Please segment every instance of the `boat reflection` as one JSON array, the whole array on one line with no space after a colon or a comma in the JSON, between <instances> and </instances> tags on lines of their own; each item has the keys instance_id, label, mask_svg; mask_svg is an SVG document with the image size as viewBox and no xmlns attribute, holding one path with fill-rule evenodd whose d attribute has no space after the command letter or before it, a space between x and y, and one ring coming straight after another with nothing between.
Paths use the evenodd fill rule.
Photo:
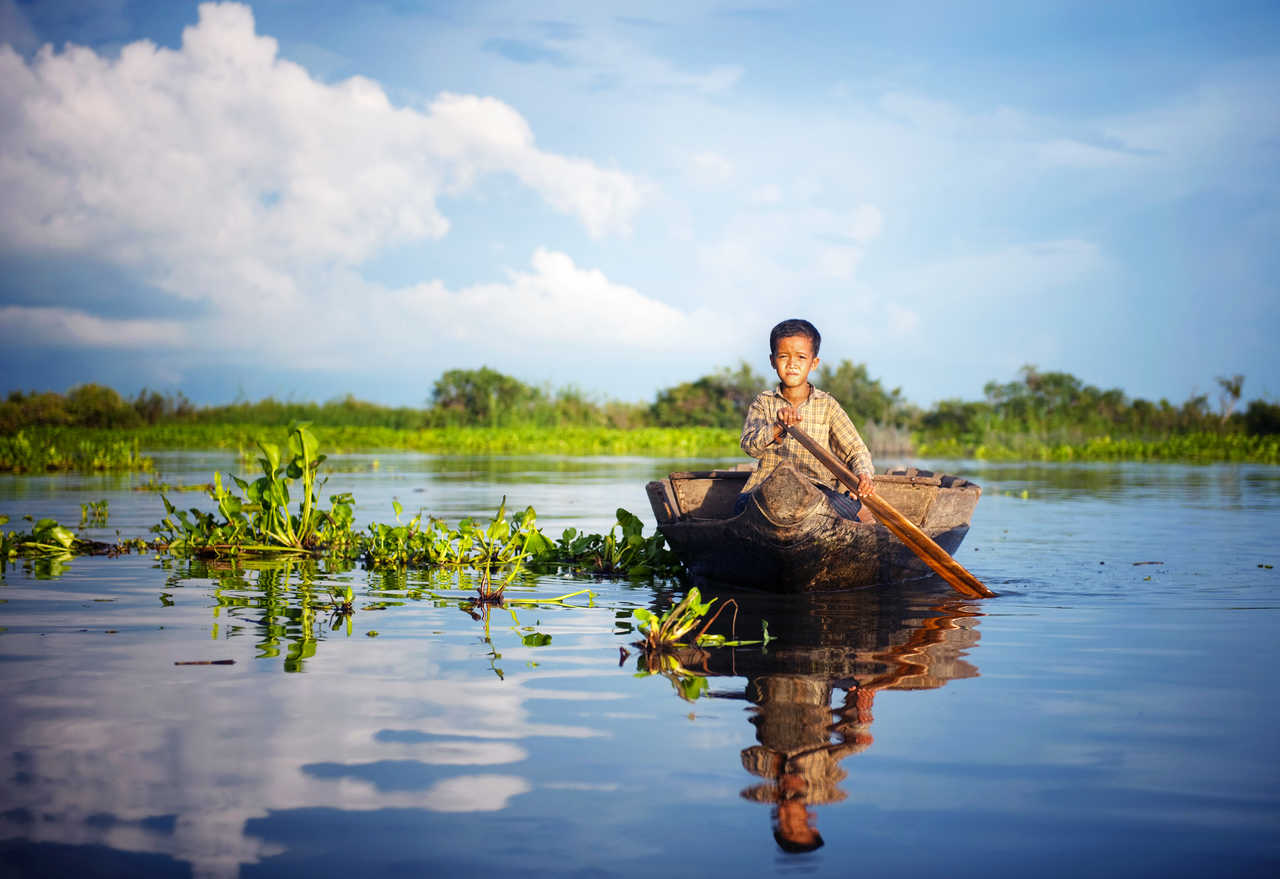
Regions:
<instances>
[{"instance_id":1,"label":"boat reflection","mask_svg":"<svg viewBox=\"0 0 1280 879\"><path fill-rule=\"evenodd\" d=\"M743 768L760 780L742 790L742 798L771 806L774 838L784 852L808 852L823 845L814 808L846 799L844 758L871 747L874 698L882 690L934 690L953 679L977 677L980 672L967 656L979 640L976 606L962 598L941 597L929 581L908 591L865 590L856 592L785 596L736 595L736 620L726 611L713 629L730 637L755 637L764 620L773 639L767 646L680 651L676 658L681 676L667 670L681 694L705 692L712 697L747 701L757 743L740 752ZM707 682L690 681L689 675L710 679L731 676L747 679L742 691L712 689Z\"/></svg>"}]
</instances>

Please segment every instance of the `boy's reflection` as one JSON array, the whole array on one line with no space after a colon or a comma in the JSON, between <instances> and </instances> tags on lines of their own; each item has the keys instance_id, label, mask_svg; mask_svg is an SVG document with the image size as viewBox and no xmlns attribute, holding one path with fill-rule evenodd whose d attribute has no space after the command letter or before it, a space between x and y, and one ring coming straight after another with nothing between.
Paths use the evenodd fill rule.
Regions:
<instances>
[{"instance_id":1,"label":"boy's reflection","mask_svg":"<svg viewBox=\"0 0 1280 879\"><path fill-rule=\"evenodd\" d=\"M969 608L951 602L920 604L883 599L878 602L827 597L796 604L774 617L785 636L768 652L739 654L736 673L747 676L746 693L758 742L741 753L743 768L764 781L741 791L745 799L773 804L774 837L784 852L806 852L824 845L816 826L813 807L843 801L847 795L840 787L847 774L840 764L845 757L871 746L872 705L877 690L912 690L941 688L948 680L977 676L977 668L964 658L977 641L976 614Z\"/></svg>"},{"instance_id":2,"label":"boy's reflection","mask_svg":"<svg viewBox=\"0 0 1280 879\"><path fill-rule=\"evenodd\" d=\"M787 675L762 675L749 680L745 697L755 705L751 722L756 728L758 744L742 751L742 764L747 771L769 781L745 789L741 795L747 799L774 804L774 838L785 852L813 851L824 843L820 834L813 826L814 816L808 806L842 801L848 795L837 786L848 774L838 764L846 756L866 749L873 740L869 732L874 691L857 687L846 690L841 707L831 707L832 684L811 677Z\"/></svg>"}]
</instances>

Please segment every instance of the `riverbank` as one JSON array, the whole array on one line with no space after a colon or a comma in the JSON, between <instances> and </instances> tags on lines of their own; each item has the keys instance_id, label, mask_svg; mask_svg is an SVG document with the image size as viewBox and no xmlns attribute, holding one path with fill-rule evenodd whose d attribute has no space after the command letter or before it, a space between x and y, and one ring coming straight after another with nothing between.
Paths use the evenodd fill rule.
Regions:
<instances>
[{"instance_id":1,"label":"riverbank","mask_svg":"<svg viewBox=\"0 0 1280 879\"><path fill-rule=\"evenodd\" d=\"M342 453L390 451L447 454L614 456L718 457L740 455L737 430L707 427L625 429L582 426L453 427L401 429L373 426L316 426L311 427L328 451ZM1280 436L1198 432L1152 437L1093 436L1064 440L1024 434L965 441L866 425L863 432L875 457L988 460L1245 462L1280 465ZM231 449L250 459L257 454L258 439L277 437L282 427L253 424L169 424L123 429L51 427L31 428L0 437L0 472L101 471L147 471L154 467L148 452L189 449Z\"/></svg>"}]
</instances>

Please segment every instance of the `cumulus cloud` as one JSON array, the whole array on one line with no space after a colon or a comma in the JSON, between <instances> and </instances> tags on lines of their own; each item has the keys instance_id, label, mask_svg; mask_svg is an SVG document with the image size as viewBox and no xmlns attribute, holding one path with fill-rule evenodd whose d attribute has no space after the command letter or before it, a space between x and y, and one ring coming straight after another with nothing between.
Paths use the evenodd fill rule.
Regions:
<instances>
[{"instance_id":1,"label":"cumulus cloud","mask_svg":"<svg viewBox=\"0 0 1280 879\"><path fill-rule=\"evenodd\" d=\"M705 273L732 286L750 285L760 289L786 290L817 280L846 282L852 279L870 244L880 236L883 226L883 214L875 205L861 204L847 210L833 210L818 208L789 208L782 204L762 203L741 212L728 223L723 239L700 248L699 259Z\"/></svg>"},{"instance_id":2,"label":"cumulus cloud","mask_svg":"<svg viewBox=\"0 0 1280 879\"><path fill-rule=\"evenodd\" d=\"M326 85L278 54L276 40L258 34L247 5L205 3L176 51L142 41L128 44L114 60L75 45L58 52L47 45L28 63L8 46L0 46L0 247L15 251L67 254L124 266L158 288L180 297L208 301L223 315L268 319L312 306L315 286L357 267L389 246L443 237L450 228L437 200L463 193L482 175L507 174L537 192L553 209L577 218L593 237L624 231L645 197L645 185L630 175L538 149L530 125L516 110L493 98L442 93L424 109L394 106L379 84L361 76ZM38 314L7 310L4 320L74 325L81 339L111 336L90 320L73 321L69 312ZM124 326L134 335L169 332L169 326L137 321Z\"/></svg>"},{"instance_id":3,"label":"cumulus cloud","mask_svg":"<svg viewBox=\"0 0 1280 879\"><path fill-rule=\"evenodd\" d=\"M506 282L481 284L452 292L439 282L418 285L394 293L393 310L432 325L434 338L461 343L478 342L494 334L518 336L524 345L535 346L572 339L574 347L597 349L665 350L696 343L699 317L653 299L628 286L612 282L599 270L580 268L565 254L539 248L533 255L529 271L509 271Z\"/></svg>"},{"instance_id":4,"label":"cumulus cloud","mask_svg":"<svg viewBox=\"0 0 1280 879\"><path fill-rule=\"evenodd\" d=\"M187 342L187 333L182 324L175 321L143 319L115 319L98 317L78 310L57 307L3 306L0 310L0 337L6 345L68 347L82 346L121 349L133 349L139 347L177 347Z\"/></svg>"}]
</instances>

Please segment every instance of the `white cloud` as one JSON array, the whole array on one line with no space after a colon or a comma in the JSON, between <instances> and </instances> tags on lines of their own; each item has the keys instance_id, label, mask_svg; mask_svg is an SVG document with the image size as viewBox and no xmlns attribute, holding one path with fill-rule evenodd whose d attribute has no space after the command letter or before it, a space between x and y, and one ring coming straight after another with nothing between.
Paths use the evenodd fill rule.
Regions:
<instances>
[{"instance_id":1,"label":"white cloud","mask_svg":"<svg viewBox=\"0 0 1280 879\"><path fill-rule=\"evenodd\" d=\"M1060 138L1045 142L1038 147L1039 157L1046 164L1058 166L1094 169L1111 168L1134 163L1137 157L1134 153L1066 138Z\"/></svg>"},{"instance_id":2,"label":"white cloud","mask_svg":"<svg viewBox=\"0 0 1280 879\"><path fill-rule=\"evenodd\" d=\"M577 267L568 255L539 248L532 257L531 271L509 271L507 282L476 285L453 292L437 281L398 291L388 299L387 329L397 315L409 315L409 323L432 326L436 340L467 344L488 340L520 338L525 351L550 345L592 350L665 350L697 343L700 317L644 296L633 288L610 281L601 271Z\"/></svg>"},{"instance_id":3,"label":"white cloud","mask_svg":"<svg viewBox=\"0 0 1280 879\"><path fill-rule=\"evenodd\" d=\"M708 150L704 150L689 157L690 174L696 183L703 184L720 184L728 181L734 174L734 165L728 158L719 153Z\"/></svg>"},{"instance_id":4,"label":"white cloud","mask_svg":"<svg viewBox=\"0 0 1280 879\"><path fill-rule=\"evenodd\" d=\"M481 812L500 811L507 808L512 797L531 791L533 787L521 776L485 774L452 777L438 782L422 795L422 807L436 812Z\"/></svg>"},{"instance_id":5,"label":"white cloud","mask_svg":"<svg viewBox=\"0 0 1280 879\"><path fill-rule=\"evenodd\" d=\"M792 291L815 280L849 281L853 278L869 244L880 235L883 225L882 213L875 205L861 204L851 209L838 211L816 208L792 208L777 204L763 204L737 214L729 222L720 241L700 247L699 259L704 273L731 287L751 286L759 290Z\"/></svg>"},{"instance_id":6,"label":"white cloud","mask_svg":"<svg viewBox=\"0 0 1280 879\"><path fill-rule=\"evenodd\" d=\"M857 247L842 245L827 245L819 248L817 252L816 265L820 275L839 280L849 280L854 276L855 270L863 255L863 251Z\"/></svg>"},{"instance_id":7,"label":"white cloud","mask_svg":"<svg viewBox=\"0 0 1280 879\"><path fill-rule=\"evenodd\" d=\"M958 306L991 308L1000 300L1024 300L1029 305L1047 293L1069 287L1087 279L1102 280L1110 265L1107 257L1095 243L1078 239L1063 239L1010 245L987 250L968 252L915 267L886 278L883 287L892 291L904 308L934 311L941 309L952 310Z\"/></svg>"},{"instance_id":8,"label":"white cloud","mask_svg":"<svg viewBox=\"0 0 1280 879\"><path fill-rule=\"evenodd\" d=\"M180 322L148 319L115 319L98 317L79 310L55 307L0 306L0 338L6 345L66 347L80 346L116 349L133 349L137 347L180 347L188 341L186 328Z\"/></svg>"},{"instance_id":9,"label":"white cloud","mask_svg":"<svg viewBox=\"0 0 1280 879\"><path fill-rule=\"evenodd\" d=\"M578 217L593 237L625 230L644 198L645 186L629 175L537 149L530 127L519 113L496 99L443 93L424 110L393 106L379 84L357 76L331 86L314 80L302 67L278 57L276 40L256 34L250 8L232 3L200 5L198 24L184 30L181 50L163 49L145 41L131 43L114 61L83 47L42 48L29 65L10 48L0 50L0 247L70 253L136 268L150 282L177 295L261 309L264 315L304 305L300 279L318 268L357 266L389 245L444 236L450 227L436 199L464 191L481 175L507 172L533 189L556 210Z\"/></svg>"}]
</instances>

